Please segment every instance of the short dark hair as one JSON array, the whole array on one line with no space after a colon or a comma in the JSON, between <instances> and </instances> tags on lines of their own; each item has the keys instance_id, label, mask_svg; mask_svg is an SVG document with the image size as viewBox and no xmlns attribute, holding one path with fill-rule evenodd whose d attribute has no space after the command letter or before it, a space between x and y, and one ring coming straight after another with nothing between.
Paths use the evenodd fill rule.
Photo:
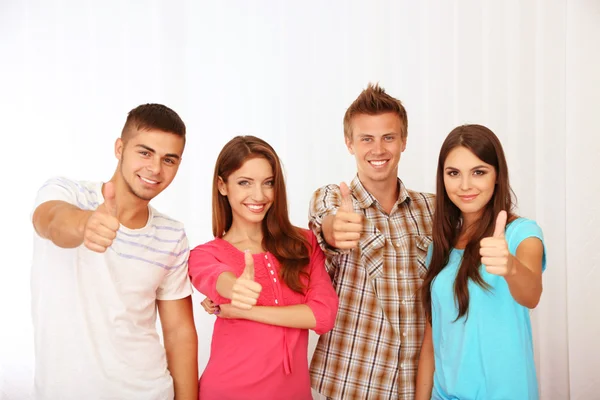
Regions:
<instances>
[{"instance_id":1,"label":"short dark hair","mask_svg":"<svg viewBox=\"0 0 600 400\"><path fill-rule=\"evenodd\" d=\"M121 138L127 138L133 131L142 130L158 130L178 135L185 139L186 131L186 127L184 123L177 113L171 109L161 104L144 104L135 108L129 112L124 126L122 131Z\"/></svg>"}]
</instances>

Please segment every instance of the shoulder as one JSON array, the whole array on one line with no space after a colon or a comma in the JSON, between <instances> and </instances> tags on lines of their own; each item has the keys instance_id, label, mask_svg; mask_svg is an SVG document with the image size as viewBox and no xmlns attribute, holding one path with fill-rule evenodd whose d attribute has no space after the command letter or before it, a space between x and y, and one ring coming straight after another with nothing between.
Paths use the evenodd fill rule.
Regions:
<instances>
[{"instance_id":1,"label":"shoulder","mask_svg":"<svg viewBox=\"0 0 600 400\"><path fill-rule=\"evenodd\" d=\"M411 201L417 204L427 203L428 204L433 204L435 200L435 194L426 192L415 191L408 189L407 190L408 194L411 199Z\"/></svg>"},{"instance_id":2,"label":"shoulder","mask_svg":"<svg viewBox=\"0 0 600 400\"><path fill-rule=\"evenodd\" d=\"M543 233L541 228L539 224L534 220L522 217L518 217L509 223L506 228L505 234L507 238L513 238L517 240L522 240L528 237L538 237L543 241Z\"/></svg>"},{"instance_id":3,"label":"shoulder","mask_svg":"<svg viewBox=\"0 0 600 400\"><path fill-rule=\"evenodd\" d=\"M150 206L152 213L152 220L153 224L166 228L170 228L174 230L181 231L183 232L185 228L184 223L161 212L155 209L154 207Z\"/></svg>"},{"instance_id":4,"label":"shoulder","mask_svg":"<svg viewBox=\"0 0 600 400\"><path fill-rule=\"evenodd\" d=\"M191 253L198 255L202 254L219 255L227 253L227 244L225 240L218 238L212 240L202 244L198 245L191 250Z\"/></svg>"}]
</instances>

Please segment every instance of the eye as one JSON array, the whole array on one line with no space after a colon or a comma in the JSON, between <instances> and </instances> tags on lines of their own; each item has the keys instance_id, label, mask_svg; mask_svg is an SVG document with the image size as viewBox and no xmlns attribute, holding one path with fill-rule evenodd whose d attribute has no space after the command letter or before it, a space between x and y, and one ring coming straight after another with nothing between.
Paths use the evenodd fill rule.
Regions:
<instances>
[{"instance_id":1,"label":"eye","mask_svg":"<svg viewBox=\"0 0 600 400\"><path fill-rule=\"evenodd\" d=\"M140 151L139 154L145 157L149 156L150 153L147 151Z\"/></svg>"},{"instance_id":2,"label":"eye","mask_svg":"<svg viewBox=\"0 0 600 400\"><path fill-rule=\"evenodd\" d=\"M474 170L474 175L477 176L482 176L486 174L487 172L488 171L480 170L476 170L475 172Z\"/></svg>"},{"instance_id":3,"label":"eye","mask_svg":"<svg viewBox=\"0 0 600 400\"><path fill-rule=\"evenodd\" d=\"M264 183L267 186L272 187L274 184L274 180L269 180Z\"/></svg>"},{"instance_id":4,"label":"eye","mask_svg":"<svg viewBox=\"0 0 600 400\"><path fill-rule=\"evenodd\" d=\"M394 136L385 136L384 139L386 142L390 142L394 140Z\"/></svg>"},{"instance_id":5,"label":"eye","mask_svg":"<svg viewBox=\"0 0 600 400\"><path fill-rule=\"evenodd\" d=\"M458 171L448 171L447 174L449 176L454 177L458 175Z\"/></svg>"},{"instance_id":6,"label":"eye","mask_svg":"<svg viewBox=\"0 0 600 400\"><path fill-rule=\"evenodd\" d=\"M363 137L362 139L361 137L361 141L365 142L369 142L373 139L368 137Z\"/></svg>"},{"instance_id":7,"label":"eye","mask_svg":"<svg viewBox=\"0 0 600 400\"><path fill-rule=\"evenodd\" d=\"M241 180L243 181L238 181L238 185L243 186L249 186L250 184L250 182L246 180Z\"/></svg>"}]
</instances>

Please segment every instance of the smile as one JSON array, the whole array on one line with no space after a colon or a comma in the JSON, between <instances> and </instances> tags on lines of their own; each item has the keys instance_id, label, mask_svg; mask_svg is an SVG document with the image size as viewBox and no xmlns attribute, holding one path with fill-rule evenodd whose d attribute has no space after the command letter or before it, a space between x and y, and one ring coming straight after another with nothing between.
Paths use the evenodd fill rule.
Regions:
<instances>
[{"instance_id":1,"label":"smile","mask_svg":"<svg viewBox=\"0 0 600 400\"><path fill-rule=\"evenodd\" d=\"M263 212L265 208L265 204L244 204L251 212L255 213L259 213Z\"/></svg>"},{"instance_id":2,"label":"smile","mask_svg":"<svg viewBox=\"0 0 600 400\"><path fill-rule=\"evenodd\" d=\"M159 183L160 182L152 180L145 178L144 178L138 175L139 178L145 183L151 185L158 185Z\"/></svg>"},{"instance_id":3,"label":"smile","mask_svg":"<svg viewBox=\"0 0 600 400\"><path fill-rule=\"evenodd\" d=\"M474 200L478 195L476 194L474 195L460 195L461 200L467 202Z\"/></svg>"},{"instance_id":4,"label":"smile","mask_svg":"<svg viewBox=\"0 0 600 400\"><path fill-rule=\"evenodd\" d=\"M375 168L380 168L387 164L390 161L388 160L372 160L367 162Z\"/></svg>"}]
</instances>

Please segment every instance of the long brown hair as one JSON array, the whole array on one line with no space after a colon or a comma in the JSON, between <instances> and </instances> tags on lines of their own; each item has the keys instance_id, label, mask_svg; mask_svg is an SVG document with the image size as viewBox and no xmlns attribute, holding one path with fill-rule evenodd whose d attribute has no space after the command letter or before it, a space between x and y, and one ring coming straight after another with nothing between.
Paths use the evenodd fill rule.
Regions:
<instances>
[{"instance_id":1,"label":"long brown hair","mask_svg":"<svg viewBox=\"0 0 600 400\"><path fill-rule=\"evenodd\" d=\"M427 318L431 323L431 285L434 279L448 263L450 253L460 234L462 222L461 210L449 199L444 186L444 164L449 153L455 148L461 146L471 151L481 160L495 168L497 181L494 192L464 249L463 258L454 283L454 295L458 308L457 320L463 316L468 317L469 301L468 280L470 279L485 289L490 289L480 274L480 240L493 234L496 216L504 209L508 215L508 222L517 217L513 214L514 202L514 194L510 186L507 164L501 143L495 134L489 129L480 125L464 125L456 128L447 136L440 150L437 169L435 211L433 221L433 249L431 261L423 283L422 298Z\"/></svg>"},{"instance_id":2,"label":"long brown hair","mask_svg":"<svg viewBox=\"0 0 600 400\"><path fill-rule=\"evenodd\" d=\"M273 179L274 199L262 222L263 237L262 244L265 249L275 256L281 265L281 278L289 288L298 293L304 293L304 286L301 281L301 276L309 277L305 269L309 262L309 242L300 229L293 226L289 220L285 182L280 160L275 151L266 141L253 136L237 136L225 145L218 156L214 171L213 184L212 230L215 237L222 238L232 225L233 215L228 199L219 192L218 187L219 179L226 183L229 176L241 167L247 160L255 158L263 158L269 162L274 174Z\"/></svg>"}]
</instances>

